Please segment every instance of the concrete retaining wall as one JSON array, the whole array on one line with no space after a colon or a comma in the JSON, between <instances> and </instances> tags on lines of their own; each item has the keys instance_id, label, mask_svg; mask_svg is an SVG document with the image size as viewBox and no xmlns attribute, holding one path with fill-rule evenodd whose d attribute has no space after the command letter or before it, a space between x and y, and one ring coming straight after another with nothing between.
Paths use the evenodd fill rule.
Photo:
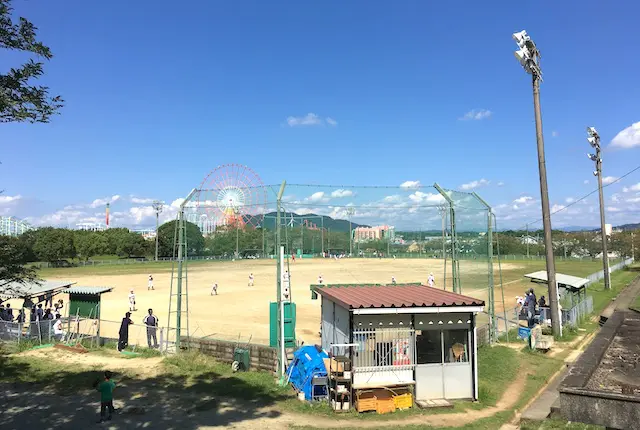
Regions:
<instances>
[{"instance_id":1,"label":"concrete retaining wall","mask_svg":"<svg viewBox=\"0 0 640 430\"><path fill-rule=\"evenodd\" d=\"M187 339L183 338L181 342L183 347L194 350L200 351L204 354L209 355L224 363L232 363L233 359L234 349L238 346L236 342L222 340L191 338ZM250 358L250 370L259 371L270 371L276 373L278 369L277 350L268 346L255 344L248 346ZM239 347L244 348L245 344L240 344Z\"/></svg>"}]
</instances>

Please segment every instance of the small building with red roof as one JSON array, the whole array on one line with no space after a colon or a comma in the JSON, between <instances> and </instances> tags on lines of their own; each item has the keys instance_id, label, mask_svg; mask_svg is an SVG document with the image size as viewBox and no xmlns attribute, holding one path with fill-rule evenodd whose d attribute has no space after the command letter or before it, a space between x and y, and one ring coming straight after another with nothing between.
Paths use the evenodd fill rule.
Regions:
<instances>
[{"instance_id":1,"label":"small building with red roof","mask_svg":"<svg viewBox=\"0 0 640 430\"><path fill-rule=\"evenodd\" d=\"M416 401L467 399L478 400L476 315L483 310L485 304L483 300L423 285L419 283L390 285L368 284L311 285L312 298L321 298L321 342L324 350L333 351L332 345L349 345L352 369L352 382L354 390L364 390L376 388L413 387Z\"/></svg>"}]
</instances>

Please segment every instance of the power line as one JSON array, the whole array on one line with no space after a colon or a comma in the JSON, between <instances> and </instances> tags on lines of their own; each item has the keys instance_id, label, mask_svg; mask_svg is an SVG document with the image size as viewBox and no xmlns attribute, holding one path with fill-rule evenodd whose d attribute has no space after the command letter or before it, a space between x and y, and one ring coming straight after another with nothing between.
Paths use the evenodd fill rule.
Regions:
<instances>
[{"instance_id":1,"label":"power line","mask_svg":"<svg viewBox=\"0 0 640 430\"><path fill-rule=\"evenodd\" d=\"M567 209L584 200L594 194L600 190L597 188L592 191L578 199L550 213L550 216L554 215ZM638 166L623 175L610 183L605 185L603 185L603 189L619 182L623 179L640 169L640 166ZM535 221L527 223L523 225L526 229L528 225L536 224L544 219L540 218Z\"/></svg>"}]
</instances>

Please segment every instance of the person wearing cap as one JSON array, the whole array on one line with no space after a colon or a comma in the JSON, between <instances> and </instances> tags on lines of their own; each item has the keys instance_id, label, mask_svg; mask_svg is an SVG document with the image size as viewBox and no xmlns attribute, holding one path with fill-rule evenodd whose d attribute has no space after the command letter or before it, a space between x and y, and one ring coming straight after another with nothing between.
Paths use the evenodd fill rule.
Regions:
<instances>
[{"instance_id":1,"label":"person wearing cap","mask_svg":"<svg viewBox=\"0 0 640 430\"><path fill-rule=\"evenodd\" d=\"M124 350L128 345L129 325L133 324L133 322L130 317L131 317L131 312L127 312L122 320L121 325L119 332L118 347L118 351Z\"/></svg>"},{"instance_id":2,"label":"person wearing cap","mask_svg":"<svg viewBox=\"0 0 640 430\"><path fill-rule=\"evenodd\" d=\"M435 279L433 273L430 273L428 278L427 283L429 287L434 287L435 285Z\"/></svg>"},{"instance_id":3,"label":"person wearing cap","mask_svg":"<svg viewBox=\"0 0 640 430\"><path fill-rule=\"evenodd\" d=\"M149 273L148 280L148 290L154 290L153 281L153 276L150 274Z\"/></svg>"}]
</instances>

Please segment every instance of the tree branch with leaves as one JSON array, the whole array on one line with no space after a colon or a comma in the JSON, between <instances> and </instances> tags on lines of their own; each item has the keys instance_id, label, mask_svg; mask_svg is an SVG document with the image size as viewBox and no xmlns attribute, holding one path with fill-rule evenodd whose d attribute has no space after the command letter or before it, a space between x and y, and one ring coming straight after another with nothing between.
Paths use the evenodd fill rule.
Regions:
<instances>
[{"instance_id":1,"label":"tree branch with leaves","mask_svg":"<svg viewBox=\"0 0 640 430\"><path fill-rule=\"evenodd\" d=\"M64 102L60 96L50 96L48 86L31 85L30 81L43 75L43 62L31 59L25 64L16 68L12 68L5 74L0 74L0 123L15 122L48 123L52 115L58 113ZM36 39L36 33L37 27L23 17L18 18L18 23L14 23L11 16L13 11L10 0L0 0L0 48L33 53L41 59L50 60L53 56L49 47Z\"/></svg>"}]
</instances>

